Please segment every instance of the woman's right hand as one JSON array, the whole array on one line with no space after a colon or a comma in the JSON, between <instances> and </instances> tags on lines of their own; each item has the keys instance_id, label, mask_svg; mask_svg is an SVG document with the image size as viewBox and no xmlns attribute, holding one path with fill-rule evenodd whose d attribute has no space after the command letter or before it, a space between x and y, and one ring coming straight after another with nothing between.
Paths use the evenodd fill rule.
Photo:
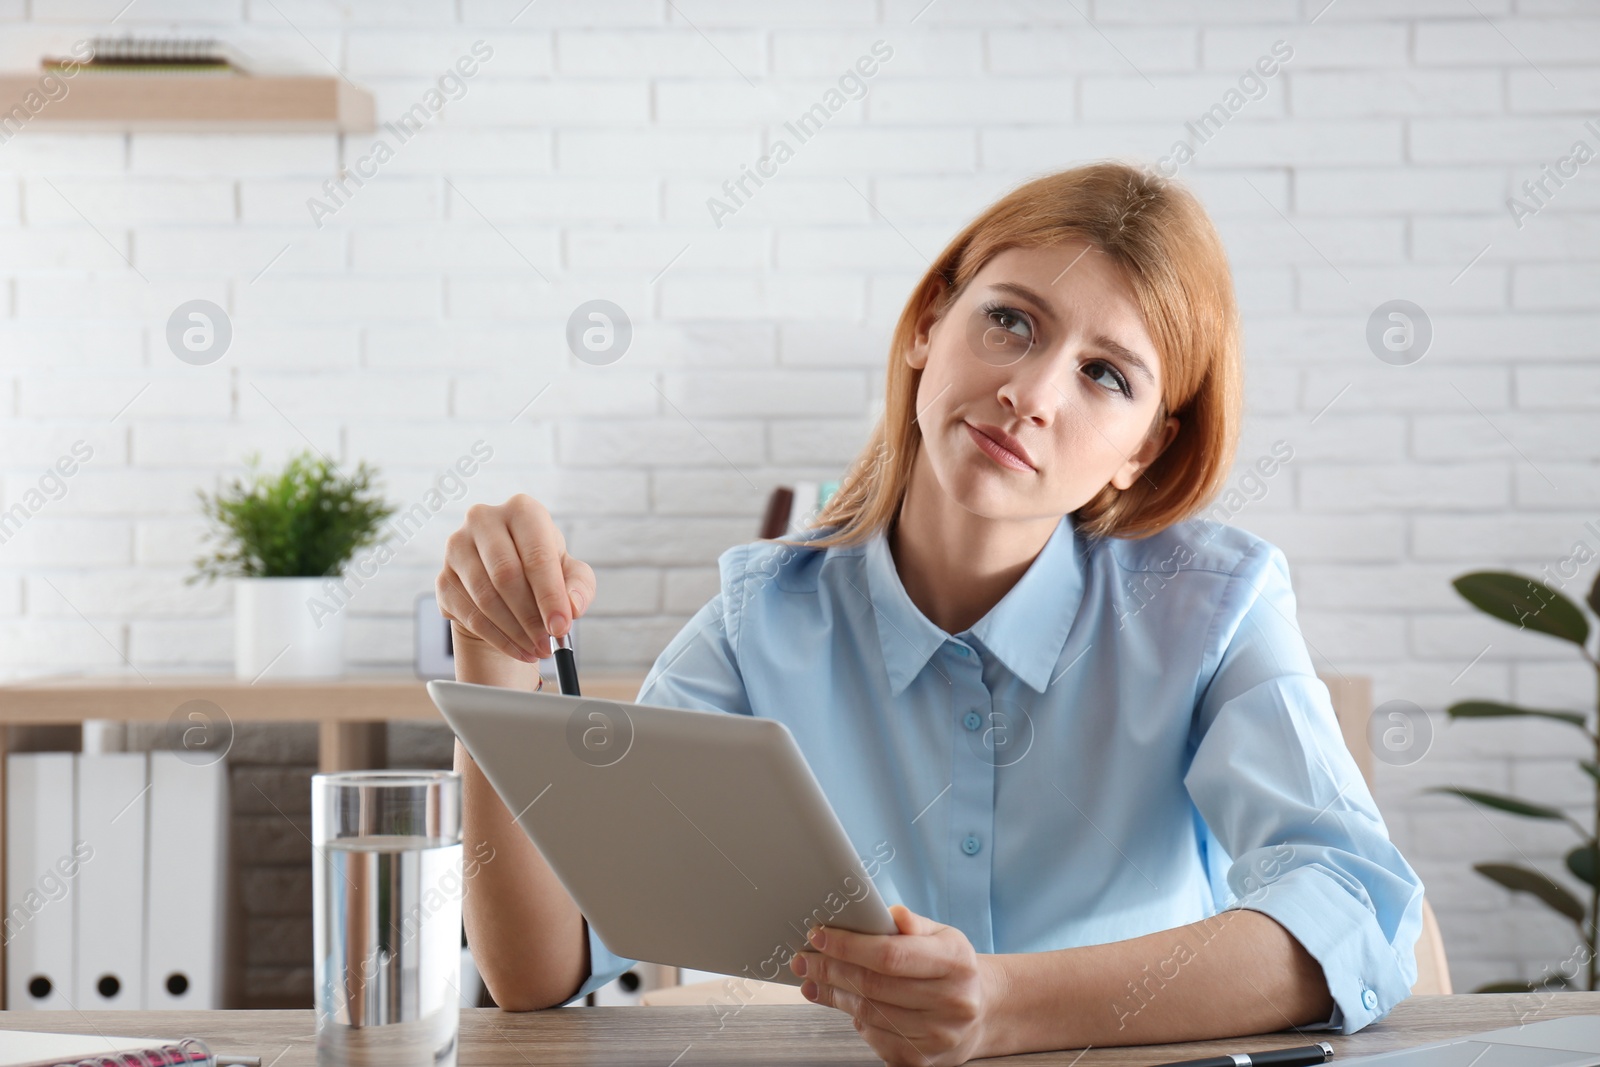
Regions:
<instances>
[{"instance_id":1,"label":"woman's right hand","mask_svg":"<svg viewBox=\"0 0 1600 1067\"><path fill-rule=\"evenodd\" d=\"M568 633L572 624L593 602L596 590L592 568L567 553L564 537L543 505L527 494L518 494L499 506L477 504L468 509L465 523L447 539L444 565L435 584L440 611L459 633L464 631L505 654L528 663L551 654L550 638Z\"/></svg>"}]
</instances>

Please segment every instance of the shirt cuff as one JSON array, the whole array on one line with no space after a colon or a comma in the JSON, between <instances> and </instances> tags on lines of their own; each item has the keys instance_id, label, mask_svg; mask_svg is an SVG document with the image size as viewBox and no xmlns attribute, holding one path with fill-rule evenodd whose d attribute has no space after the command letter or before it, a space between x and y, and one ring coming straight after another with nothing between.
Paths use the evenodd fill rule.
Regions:
<instances>
[{"instance_id":1,"label":"shirt cuff","mask_svg":"<svg viewBox=\"0 0 1600 1067\"><path fill-rule=\"evenodd\" d=\"M1330 1030L1341 1031L1343 1026L1343 1014L1336 1002L1328 1019L1318 1023L1306 1024L1296 1028L1300 1030Z\"/></svg>"},{"instance_id":2,"label":"shirt cuff","mask_svg":"<svg viewBox=\"0 0 1600 1067\"><path fill-rule=\"evenodd\" d=\"M1320 965L1335 1005L1331 1017L1317 1028L1333 1028L1344 1034L1354 1033L1386 1015L1393 1006L1410 995L1410 985L1415 977L1414 955L1409 969L1380 927L1373 913L1333 878L1310 866L1291 869L1274 882L1253 891L1248 901L1233 906L1265 913L1285 928ZM1398 929L1409 928L1403 920Z\"/></svg>"},{"instance_id":3,"label":"shirt cuff","mask_svg":"<svg viewBox=\"0 0 1600 1067\"><path fill-rule=\"evenodd\" d=\"M585 919L585 927L590 951L590 974L572 996L562 1006L568 1005L580 1000L588 994L608 984L635 965L637 961L622 957L609 950Z\"/></svg>"}]
</instances>

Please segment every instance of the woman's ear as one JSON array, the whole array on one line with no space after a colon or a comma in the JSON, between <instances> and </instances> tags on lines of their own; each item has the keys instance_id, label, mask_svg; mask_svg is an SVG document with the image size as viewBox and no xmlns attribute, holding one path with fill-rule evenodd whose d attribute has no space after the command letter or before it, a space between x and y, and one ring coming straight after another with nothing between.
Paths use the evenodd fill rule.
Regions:
<instances>
[{"instance_id":1,"label":"woman's ear","mask_svg":"<svg viewBox=\"0 0 1600 1067\"><path fill-rule=\"evenodd\" d=\"M931 342L931 331L940 319L939 309L948 286L942 278L935 278L931 292L916 322L916 329L911 346L905 354L906 363L914 369L920 370L924 368L928 359Z\"/></svg>"},{"instance_id":2,"label":"woman's ear","mask_svg":"<svg viewBox=\"0 0 1600 1067\"><path fill-rule=\"evenodd\" d=\"M1180 425L1178 418L1169 416L1164 421L1159 430L1150 434L1141 448L1112 476L1111 483L1119 490L1127 490L1145 470L1155 462L1176 437Z\"/></svg>"}]
</instances>

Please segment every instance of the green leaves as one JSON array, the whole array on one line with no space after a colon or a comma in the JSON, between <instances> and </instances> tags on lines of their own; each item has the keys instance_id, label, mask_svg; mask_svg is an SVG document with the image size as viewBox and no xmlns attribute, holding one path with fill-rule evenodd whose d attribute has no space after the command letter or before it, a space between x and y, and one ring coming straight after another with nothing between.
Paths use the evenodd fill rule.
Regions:
<instances>
[{"instance_id":1,"label":"green leaves","mask_svg":"<svg viewBox=\"0 0 1600 1067\"><path fill-rule=\"evenodd\" d=\"M1553 910L1563 915L1576 924L1582 925L1585 915L1585 908L1570 892L1537 870L1511 864L1491 863L1481 863L1473 866L1479 873L1512 891L1527 893L1536 897Z\"/></svg>"},{"instance_id":2,"label":"green leaves","mask_svg":"<svg viewBox=\"0 0 1600 1067\"><path fill-rule=\"evenodd\" d=\"M1582 843L1565 854L1565 865L1570 874L1586 887L1587 906L1575 894L1538 869L1507 863L1479 863L1473 868L1487 878L1513 892L1530 894L1577 926L1589 952L1587 982L1590 989L1600 988L1595 955L1597 932L1587 924L1591 909L1600 911L1600 844L1591 830L1561 809L1506 795L1456 787L1439 787L1427 791L1459 796L1482 807L1528 818L1565 822L1577 832ZM1571 642L1588 662L1600 669L1600 663L1586 648L1591 626L1582 608L1558 590L1536 580L1509 572L1479 571L1458 576L1453 583L1457 592L1477 609L1504 622ZM1600 742L1600 718L1592 731L1586 713L1519 706L1495 701L1472 700L1456 703L1447 709L1450 719L1539 718L1565 723L1583 731L1591 753ZM1534 983L1510 981L1481 985L1479 993L1533 990ZM1578 764L1600 790L1600 761L1579 758ZM1600 616L1600 580L1598 576L1586 595L1585 604ZM1570 985L1564 977L1553 982L1562 989ZM1539 984L1549 989L1551 981Z\"/></svg>"},{"instance_id":3,"label":"green leaves","mask_svg":"<svg viewBox=\"0 0 1600 1067\"><path fill-rule=\"evenodd\" d=\"M1480 571L1462 575L1452 582L1458 593L1480 610L1507 623L1551 635L1583 646L1589 634L1589 625L1580 608L1567 597L1543 583L1509 572Z\"/></svg>"},{"instance_id":4,"label":"green leaves","mask_svg":"<svg viewBox=\"0 0 1600 1067\"><path fill-rule=\"evenodd\" d=\"M1568 870L1581 881L1593 886L1596 878L1596 847L1592 844L1578 846L1570 851L1565 858Z\"/></svg>"},{"instance_id":5,"label":"green leaves","mask_svg":"<svg viewBox=\"0 0 1600 1067\"><path fill-rule=\"evenodd\" d=\"M1456 795L1486 807L1526 817L1562 821L1569 817L1559 809L1524 801L1514 797L1451 786L1433 788L1427 791Z\"/></svg>"},{"instance_id":6,"label":"green leaves","mask_svg":"<svg viewBox=\"0 0 1600 1067\"><path fill-rule=\"evenodd\" d=\"M1535 983L1524 980L1509 980L1497 982L1485 983L1472 991L1477 994L1508 993L1526 993L1535 990Z\"/></svg>"},{"instance_id":7,"label":"green leaves","mask_svg":"<svg viewBox=\"0 0 1600 1067\"><path fill-rule=\"evenodd\" d=\"M258 458L249 459L249 480L236 479L214 497L199 491L201 510L213 524L208 538L220 545L214 554L197 560L197 574L191 580L225 577L314 577L338 574L358 550L376 541L380 526L395 511L372 489L376 473L363 462L353 475L343 475L327 460L307 451L290 459L282 473L274 476L260 472Z\"/></svg>"},{"instance_id":8,"label":"green leaves","mask_svg":"<svg viewBox=\"0 0 1600 1067\"><path fill-rule=\"evenodd\" d=\"M1473 866L1476 871L1508 889L1532 895L1582 928L1586 915L1585 906L1569 891L1538 870L1507 863L1480 863ZM1536 804L1513 797L1457 787L1439 787L1428 791L1455 795L1489 808L1531 818L1572 822L1560 809ZM1596 843L1591 839L1569 852L1566 858L1568 869L1581 881L1594 886L1596 863Z\"/></svg>"},{"instance_id":9,"label":"green leaves","mask_svg":"<svg viewBox=\"0 0 1600 1067\"><path fill-rule=\"evenodd\" d=\"M1512 705L1489 701L1465 701L1450 706L1446 711L1452 720L1466 718L1482 718L1512 716L1526 716L1547 718L1567 723L1582 728L1586 725L1586 717L1580 713L1567 711L1523 708Z\"/></svg>"}]
</instances>

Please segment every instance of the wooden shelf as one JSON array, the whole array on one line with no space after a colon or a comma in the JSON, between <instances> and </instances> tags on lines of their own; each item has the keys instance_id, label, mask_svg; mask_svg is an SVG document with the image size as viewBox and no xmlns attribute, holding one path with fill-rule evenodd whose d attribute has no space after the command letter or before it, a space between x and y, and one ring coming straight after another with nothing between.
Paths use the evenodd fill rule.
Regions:
<instances>
[{"instance_id":1,"label":"wooden shelf","mask_svg":"<svg viewBox=\"0 0 1600 1067\"><path fill-rule=\"evenodd\" d=\"M133 722L166 721L179 705L191 700L210 700L235 721L272 722L376 723L392 720L443 721L426 691L425 683L410 675L350 675L339 679L247 682L228 676L172 675L151 674L145 677L122 675L66 677L0 684L0 724L71 724L93 719ZM594 673L583 677L584 695L633 703L644 675Z\"/></svg>"},{"instance_id":2,"label":"wooden shelf","mask_svg":"<svg viewBox=\"0 0 1600 1067\"><path fill-rule=\"evenodd\" d=\"M339 77L90 73L82 70L67 83L69 92L57 100L47 101L26 125L87 131L246 132L367 132L375 129L375 107L372 95ZM0 74L0 113L8 112L31 92L39 93L40 74Z\"/></svg>"}]
</instances>

